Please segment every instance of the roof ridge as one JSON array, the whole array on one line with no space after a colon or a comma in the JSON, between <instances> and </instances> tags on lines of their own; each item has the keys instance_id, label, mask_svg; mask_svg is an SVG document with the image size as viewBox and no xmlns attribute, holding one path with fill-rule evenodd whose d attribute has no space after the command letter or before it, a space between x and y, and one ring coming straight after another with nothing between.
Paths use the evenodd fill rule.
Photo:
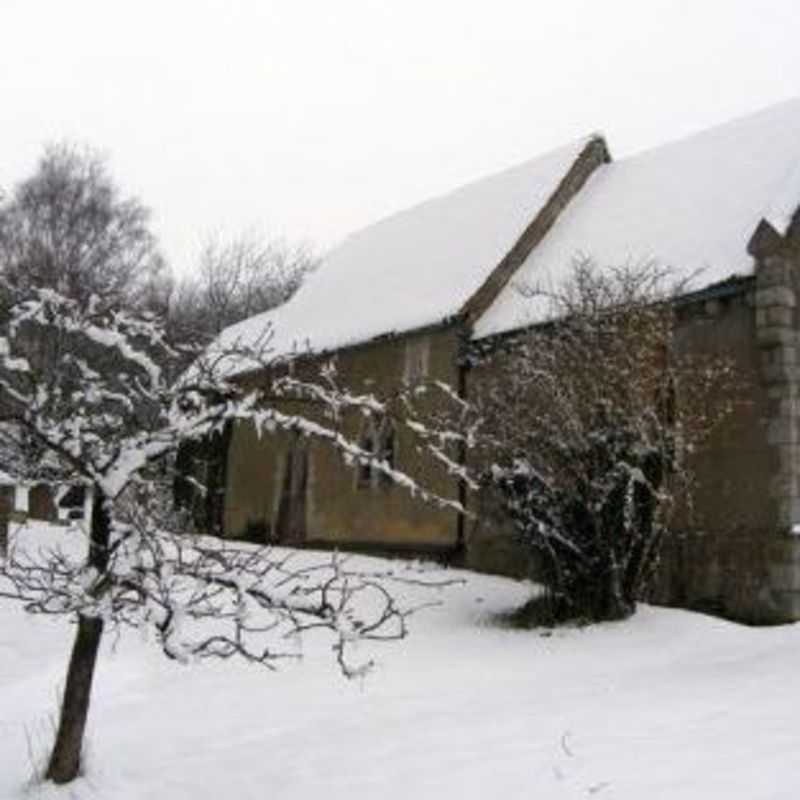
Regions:
<instances>
[{"instance_id":1,"label":"roof ridge","mask_svg":"<svg viewBox=\"0 0 800 800\"><path fill-rule=\"evenodd\" d=\"M786 110L789 106L796 105L800 108L800 94L781 101L764 106L757 110L739 114L715 123L643 148L617 159L617 163L631 161L658 151L662 149L683 144L699 138L709 137L719 133L723 129L736 127L741 124L752 122Z\"/></svg>"}]
</instances>

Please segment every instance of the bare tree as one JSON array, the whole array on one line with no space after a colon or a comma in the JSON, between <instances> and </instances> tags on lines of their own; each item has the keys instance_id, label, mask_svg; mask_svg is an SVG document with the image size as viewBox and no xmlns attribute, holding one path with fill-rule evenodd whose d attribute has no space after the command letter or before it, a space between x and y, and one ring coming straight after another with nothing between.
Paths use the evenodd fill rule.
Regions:
<instances>
[{"instance_id":1,"label":"bare tree","mask_svg":"<svg viewBox=\"0 0 800 800\"><path fill-rule=\"evenodd\" d=\"M208 341L229 325L275 307L287 301L298 288L308 273L317 267L318 260L307 245L290 245L281 239L267 240L253 233L246 233L228 240L213 237L207 240L200 253L198 272L176 285L171 302L171 323L181 336L196 336Z\"/></svg>"},{"instance_id":2,"label":"bare tree","mask_svg":"<svg viewBox=\"0 0 800 800\"><path fill-rule=\"evenodd\" d=\"M666 285L667 275L655 266L600 270L584 259L576 264L572 279L558 294L533 292L534 300L550 304L549 321L496 343L481 356L490 366L475 383L476 395L469 413L479 431L470 454L473 474L511 519L520 540L535 552L551 597L553 618L617 619L629 615L643 596L658 561L661 543L670 529L679 500L688 500L692 487L692 455L731 411L739 394L732 361L688 355L675 346L675 289Z\"/></svg>"},{"instance_id":3,"label":"bare tree","mask_svg":"<svg viewBox=\"0 0 800 800\"><path fill-rule=\"evenodd\" d=\"M346 675L360 674L368 665L350 663L347 648L358 639L402 638L409 609L398 608L386 586L397 576L363 573L337 557L311 567L265 549L173 534L178 522L170 518L167 492L173 460L182 443L207 435L236 420L248 420L263 430L285 429L330 443L351 463L367 463L426 499L458 507L457 503L436 497L341 433L343 414L386 410L375 397L351 395L339 389L330 371L320 385L295 379L284 363L270 357L268 330L258 346L206 350L176 382L172 379L184 356L167 343L162 325L153 316L111 307L94 297L84 304L48 288L20 291L12 303L0 343L0 436L23 454L22 440L33 440L50 460L55 480L83 481L93 491L93 509L85 553L76 557L57 548L33 553L16 545L0 563L0 596L21 600L30 612L65 615L77 621L55 742L46 775L55 782L70 782L78 774L95 664L103 632L114 625L155 626L164 652L172 658L238 656L271 666L286 655L286 636L317 628L330 631L339 663ZM276 400L313 396L318 413L315 419L283 413ZM240 359L263 366L266 378L260 388L248 387L234 378ZM39 360L28 342L52 337L61 343L57 368L50 359ZM356 602L367 593L379 602Z\"/></svg>"},{"instance_id":4,"label":"bare tree","mask_svg":"<svg viewBox=\"0 0 800 800\"><path fill-rule=\"evenodd\" d=\"M111 177L103 158L94 151L68 143L47 145L34 174L17 185L8 197L0 200L0 271L5 282L15 287L46 286L86 304L93 293L123 306L139 301L142 288L164 282L166 267L149 227L151 213L136 198L123 196Z\"/></svg>"}]
</instances>

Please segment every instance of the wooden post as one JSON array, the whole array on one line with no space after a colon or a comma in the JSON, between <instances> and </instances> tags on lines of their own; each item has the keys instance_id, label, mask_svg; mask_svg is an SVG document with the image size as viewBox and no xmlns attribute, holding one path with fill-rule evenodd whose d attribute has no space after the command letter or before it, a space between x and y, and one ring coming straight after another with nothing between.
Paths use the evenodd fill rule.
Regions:
<instances>
[{"instance_id":1,"label":"wooden post","mask_svg":"<svg viewBox=\"0 0 800 800\"><path fill-rule=\"evenodd\" d=\"M5 557L8 551L9 535L9 525L11 516L14 509L14 488L4 486L0 488L0 558Z\"/></svg>"}]
</instances>

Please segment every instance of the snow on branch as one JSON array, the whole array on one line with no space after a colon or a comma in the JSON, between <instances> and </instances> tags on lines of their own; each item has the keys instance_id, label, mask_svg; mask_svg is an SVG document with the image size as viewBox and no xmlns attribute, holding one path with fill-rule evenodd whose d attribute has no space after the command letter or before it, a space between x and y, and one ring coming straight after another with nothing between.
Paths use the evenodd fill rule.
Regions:
<instances>
[{"instance_id":1,"label":"snow on branch","mask_svg":"<svg viewBox=\"0 0 800 800\"><path fill-rule=\"evenodd\" d=\"M79 548L68 549L54 542L38 546L20 532L15 536L5 561L0 562L0 596L23 602L31 613L102 618L107 628L153 628L166 656L184 662L200 659L237 657L274 669L281 660L300 658L300 635L317 631L330 635L337 663L348 678L364 675L373 665L372 659L354 658L354 648L359 642L397 640L407 636L407 618L432 603L429 593L459 583L440 571L411 564L383 570L361 565L359 559L338 554L302 553L220 540L209 537L173 534L156 527L154 503L139 492L127 508L126 522L115 524L109 541L107 565L101 571L88 564ZM398 588L426 589L424 602L398 599Z\"/></svg>"},{"instance_id":2,"label":"snow on branch","mask_svg":"<svg viewBox=\"0 0 800 800\"><path fill-rule=\"evenodd\" d=\"M531 298L544 297L552 304L550 320L497 342L491 356L493 369L475 390L472 413L477 423L472 461L483 485L512 521L519 540L542 557L557 616L612 618L629 615L645 593L657 565L660 546L677 519L688 520L693 482L693 455L741 402L743 381L730 359L713 353L687 352L676 333L678 322L670 271L653 264L608 269L581 258L575 263L571 280L549 293L533 292Z\"/></svg>"},{"instance_id":3,"label":"snow on branch","mask_svg":"<svg viewBox=\"0 0 800 800\"><path fill-rule=\"evenodd\" d=\"M21 600L31 612L102 619L107 625L154 626L166 655L179 659L237 656L268 665L296 656L297 635L321 629L332 635L337 659L346 675L362 674L370 662L355 663L347 655L355 641L403 638L410 608L399 604L388 587L405 582L404 576L364 572L339 555L298 561L284 553L192 535L173 534L185 524L172 504L171 467L182 444L206 438L235 422L249 422L262 432L282 430L327 443L352 465L365 463L428 503L461 511L460 502L441 496L348 436L345 418L352 414L391 414L402 405L398 398L380 399L339 387L333 366L323 366L318 380L295 377L291 361L271 357L271 331L265 330L258 347L232 342L194 354L187 369L187 352L170 344L158 319L108 307L95 299L82 306L50 289L29 289L12 299L0 349L0 443L20 477L32 474L35 465L47 461L54 484L79 481L90 487L94 499L87 551L77 555L54 548L35 551L15 545L0 564L0 595ZM258 379L249 379L230 367L243 361L258 366ZM415 573L413 581L428 588L446 585L449 581ZM452 436L443 433L431 450L444 452ZM434 443L433 433L418 423L419 441ZM288 407L308 408L310 413L289 413Z\"/></svg>"}]
</instances>

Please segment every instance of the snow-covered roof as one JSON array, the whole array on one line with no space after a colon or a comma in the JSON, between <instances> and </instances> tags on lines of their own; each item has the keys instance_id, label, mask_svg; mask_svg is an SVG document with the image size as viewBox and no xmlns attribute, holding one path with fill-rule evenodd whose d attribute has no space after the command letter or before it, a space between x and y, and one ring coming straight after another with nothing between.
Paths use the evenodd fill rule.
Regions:
<instances>
[{"instance_id":1,"label":"snow-covered roof","mask_svg":"<svg viewBox=\"0 0 800 800\"><path fill-rule=\"evenodd\" d=\"M475 326L476 338L513 329L541 318L546 311L544 299L530 300L519 291L520 287L555 288L569 274L575 257L587 256L599 265L630 265L653 260L672 270L679 279L695 275L691 288L701 288L736 274L752 274L754 264L747 252L748 241L763 218L784 234L800 202L800 99L795 99L687 138L598 168Z\"/></svg>"},{"instance_id":2,"label":"snow-covered roof","mask_svg":"<svg viewBox=\"0 0 800 800\"><path fill-rule=\"evenodd\" d=\"M389 217L350 236L324 259L323 263L286 305L227 328L218 341L223 347L230 342L246 343L261 335L268 324L274 332L271 347L277 356L299 351L321 352L365 341L381 335L404 332L441 322L456 314L490 275L546 203L590 140L584 139Z\"/></svg>"},{"instance_id":3,"label":"snow-covered roof","mask_svg":"<svg viewBox=\"0 0 800 800\"><path fill-rule=\"evenodd\" d=\"M751 274L754 266L746 245L763 218L784 234L800 202L800 98L652 150L598 167L484 314L475 322L474 335L479 338L540 320L547 311L543 300L533 301L519 292L520 287L554 288L570 274L575 257L587 256L600 265L626 265L654 261L673 270L676 278L694 277L687 288L698 289L736 274ZM440 323L457 314L489 277L547 203L590 139L584 139L399 213L351 235L325 258L323 263L286 305L227 328L216 342L224 348L234 342L248 346L272 328L272 353L277 356L300 352L323 352Z\"/></svg>"}]
</instances>

